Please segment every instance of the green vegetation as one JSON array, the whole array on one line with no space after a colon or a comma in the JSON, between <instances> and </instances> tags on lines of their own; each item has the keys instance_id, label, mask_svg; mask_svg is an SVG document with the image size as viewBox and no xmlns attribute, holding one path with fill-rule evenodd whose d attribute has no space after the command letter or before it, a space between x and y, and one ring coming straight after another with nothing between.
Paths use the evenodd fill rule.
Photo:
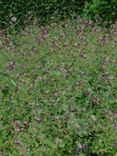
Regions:
<instances>
[{"instance_id":1,"label":"green vegetation","mask_svg":"<svg viewBox=\"0 0 117 156\"><path fill-rule=\"evenodd\" d=\"M20 32L20 34L10 35L0 34L0 155L5 156L94 156L117 156L117 72L117 24L112 25L112 28L109 33L104 29L97 27L90 21L85 21L78 19L74 25L72 22L64 22L58 25L53 24L49 26L39 28L36 26L29 26Z\"/></svg>"},{"instance_id":2,"label":"green vegetation","mask_svg":"<svg viewBox=\"0 0 117 156\"><path fill-rule=\"evenodd\" d=\"M12 26L13 24L17 29L17 26L22 26L30 22L36 18L37 19L39 24L43 24L47 23L55 18L60 20L68 17L83 16L87 18L91 18L91 19L95 20L100 18L101 23L105 22L109 24L109 22L114 22L117 18L117 0L110 0L112 1L106 0L27 0L29 1L21 0L0 0L0 29L3 28L8 28Z\"/></svg>"}]
</instances>

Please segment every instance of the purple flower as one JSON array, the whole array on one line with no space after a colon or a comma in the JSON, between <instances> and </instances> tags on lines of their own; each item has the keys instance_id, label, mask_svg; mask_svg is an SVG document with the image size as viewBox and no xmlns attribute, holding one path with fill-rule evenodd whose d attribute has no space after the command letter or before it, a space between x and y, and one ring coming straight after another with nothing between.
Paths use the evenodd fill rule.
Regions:
<instances>
[{"instance_id":1,"label":"purple flower","mask_svg":"<svg viewBox=\"0 0 117 156\"><path fill-rule=\"evenodd\" d=\"M10 62L12 63L9 63L7 67L8 67L9 70L13 70L15 66L15 62Z\"/></svg>"}]
</instances>

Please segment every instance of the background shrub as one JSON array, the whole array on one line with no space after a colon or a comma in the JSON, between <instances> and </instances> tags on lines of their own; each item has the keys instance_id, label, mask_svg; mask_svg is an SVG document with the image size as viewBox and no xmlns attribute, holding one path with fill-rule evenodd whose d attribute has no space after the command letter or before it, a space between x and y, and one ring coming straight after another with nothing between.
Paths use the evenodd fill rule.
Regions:
<instances>
[{"instance_id":1,"label":"background shrub","mask_svg":"<svg viewBox=\"0 0 117 156\"><path fill-rule=\"evenodd\" d=\"M56 16L60 15L60 17L64 17L62 16L66 14L69 16L71 12L80 12L84 1L79 1L81 2L74 0L76 1L66 0L44 0L46 1L40 0L28 0L27 2L24 0L8 0L10 1L5 0L1 0L0 3L0 27L2 28L7 27L13 23L11 19L13 18L11 17L15 17L17 18L17 22L15 22L15 25L23 24L29 21L29 19L36 18L40 19L42 21L47 22L52 16Z\"/></svg>"},{"instance_id":2,"label":"background shrub","mask_svg":"<svg viewBox=\"0 0 117 156\"><path fill-rule=\"evenodd\" d=\"M65 17L69 17L74 14L78 16L83 14L84 15L93 19L95 19L98 17L99 17L103 20L101 21L115 21L115 20L117 16L117 1L115 0L107 1L109 0L102 0L104 1L98 0L79 0L81 1L75 0L44 0L46 1L40 0L8 0L0 0L0 28L5 28L10 26L13 25L17 26L18 25L23 25L32 21L32 19L36 18L40 20L42 22L47 23L50 19L58 17L63 19ZM14 17L16 18L16 21L12 21L13 16Z\"/></svg>"},{"instance_id":3,"label":"background shrub","mask_svg":"<svg viewBox=\"0 0 117 156\"><path fill-rule=\"evenodd\" d=\"M69 17L74 14L74 15L78 16L81 15L85 15L86 17L90 17L91 19L95 19L98 17L99 17L103 20L101 21L115 21L115 20L117 16L117 1L115 0L107 1L109 0L102 0L104 1L98 0L79 0L81 1L75 0L44 0L46 1L40 0L28 0L30 1L24 0L0 0L0 28L5 28L10 26L11 25L17 26L18 25L23 25L27 23L33 19L35 18L40 20L42 24L43 23L46 23L50 21L50 19L58 17L60 18ZM14 17L18 20L14 21L16 22L12 21L12 17Z\"/></svg>"},{"instance_id":4,"label":"background shrub","mask_svg":"<svg viewBox=\"0 0 117 156\"><path fill-rule=\"evenodd\" d=\"M96 19L97 17L101 17L99 18L103 20L101 21L107 21L107 22L111 21L115 21L117 17L117 1L115 0L107 1L109 0L102 0L104 1L100 0L93 0L88 3L86 1L85 5L84 10L85 15L91 17L89 18Z\"/></svg>"}]
</instances>

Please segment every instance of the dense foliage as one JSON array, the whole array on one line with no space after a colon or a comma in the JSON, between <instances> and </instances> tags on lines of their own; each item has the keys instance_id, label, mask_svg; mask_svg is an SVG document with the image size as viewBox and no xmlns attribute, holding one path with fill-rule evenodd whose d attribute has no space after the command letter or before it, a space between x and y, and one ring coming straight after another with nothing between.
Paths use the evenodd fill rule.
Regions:
<instances>
[{"instance_id":1,"label":"dense foliage","mask_svg":"<svg viewBox=\"0 0 117 156\"><path fill-rule=\"evenodd\" d=\"M115 0L108 1L108 0L62 0L27 0L29 1L23 0L0 0L0 28L3 28L8 27L11 25L17 25L27 23L31 20L35 18L36 18L42 21L46 22L53 18L61 18L70 16L74 14L77 15L84 15L93 19L97 18L97 16L101 17L104 20L108 21L112 21L116 19L117 15L117 1Z\"/></svg>"},{"instance_id":2,"label":"dense foliage","mask_svg":"<svg viewBox=\"0 0 117 156\"><path fill-rule=\"evenodd\" d=\"M91 21L83 21L79 19L75 25L72 23L63 23L60 25L54 25L40 28L35 26L28 27L21 31L20 34L9 36L1 35L0 38L0 155L3 156L117 156L117 75L117 24L112 26L113 27L109 33L104 29L94 26Z\"/></svg>"}]
</instances>

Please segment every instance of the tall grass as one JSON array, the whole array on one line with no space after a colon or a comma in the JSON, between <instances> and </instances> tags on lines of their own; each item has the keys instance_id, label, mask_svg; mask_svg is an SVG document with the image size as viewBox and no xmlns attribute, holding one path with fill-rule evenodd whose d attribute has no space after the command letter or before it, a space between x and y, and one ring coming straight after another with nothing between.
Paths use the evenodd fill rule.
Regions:
<instances>
[{"instance_id":1,"label":"tall grass","mask_svg":"<svg viewBox=\"0 0 117 156\"><path fill-rule=\"evenodd\" d=\"M1 33L0 38L0 155L7 156L86 156L90 155L105 156L113 156L117 155L117 133L116 129L117 125L117 62L117 30L117 24L113 25L109 33L106 32L106 30L96 26L90 21L84 21L79 19L75 25L70 22L62 23L58 25L53 25L39 28L38 26L29 26L16 35L5 35Z\"/></svg>"}]
</instances>

